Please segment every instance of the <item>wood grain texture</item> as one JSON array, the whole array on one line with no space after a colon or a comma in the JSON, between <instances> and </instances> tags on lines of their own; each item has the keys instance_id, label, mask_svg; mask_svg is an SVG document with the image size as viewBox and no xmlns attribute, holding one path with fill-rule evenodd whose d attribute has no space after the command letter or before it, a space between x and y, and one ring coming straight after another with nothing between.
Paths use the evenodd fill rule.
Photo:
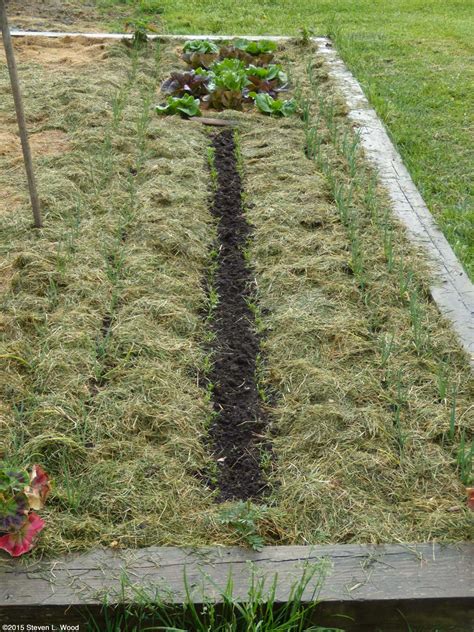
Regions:
<instances>
[{"instance_id":1,"label":"wood grain texture","mask_svg":"<svg viewBox=\"0 0 474 632\"><path fill-rule=\"evenodd\" d=\"M208 126L226 127L228 126L233 127L237 125L237 121L229 119L212 118L200 117L194 117L187 120L199 123Z\"/></svg>"},{"instance_id":2,"label":"wood grain texture","mask_svg":"<svg viewBox=\"0 0 474 632\"><path fill-rule=\"evenodd\" d=\"M181 603L184 597L183 579L185 573L196 603L202 603L204 594L219 601L219 590L224 588L230 573L233 579L235 597L242 601L246 598L251 574L268 577L268 585L278 572L277 601L286 601L293 583L301 577L305 564L317 563L328 568L319 594L318 625L339 626L349 631L368 630L407 630L403 617L414 627L431 631L436 625L444 631L474 631L474 544L465 543L458 545L421 544L411 545L360 545L267 547L259 553L240 548L206 548L194 550L170 547L152 547L147 549L118 551L102 550L67 557L60 560L29 563L0 559L0 623L76 623L82 620L87 609L99 616L106 594L110 603L133 602L138 587L152 598L157 595L173 603ZM308 586L305 598L309 600L317 579ZM342 619L337 615L351 616L354 620Z\"/></svg>"}]
</instances>

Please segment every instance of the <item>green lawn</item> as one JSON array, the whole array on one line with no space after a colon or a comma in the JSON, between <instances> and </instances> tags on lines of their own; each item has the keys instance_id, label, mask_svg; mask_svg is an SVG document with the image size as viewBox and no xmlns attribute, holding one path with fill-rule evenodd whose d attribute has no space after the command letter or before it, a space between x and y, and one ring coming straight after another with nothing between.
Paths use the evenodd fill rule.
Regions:
<instances>
[{"instance_id":1,"label":"green lawn","mask_svg":"<svg viewBox=\"0 0 474 632\"><path fill-rule=\"evenodd\" d=\"M311 0L239 0L198 0L188 3L165 0L98 0L102 7L130 5L138 15L153 17L159 10L166 31L176 33L263 34L297 34L302 27L313 29L316 34L332 34L345 61L358 78L389 131L424 198L471 277L474 278L474 209L472 203L472 165L474 161L472 146L474 99L472 28L474 11L472 4L466 0ZM115 29L123 28L123 21L116 21L109 26Z\"/></svg>"}]
</instances>

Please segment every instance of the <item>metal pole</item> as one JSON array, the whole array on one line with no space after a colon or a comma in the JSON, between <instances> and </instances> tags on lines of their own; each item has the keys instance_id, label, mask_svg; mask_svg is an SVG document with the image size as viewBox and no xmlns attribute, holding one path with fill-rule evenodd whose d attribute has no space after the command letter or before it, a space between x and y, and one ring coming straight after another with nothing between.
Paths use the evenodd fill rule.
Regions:
<instances>
[{"instance_id":1,"label":"metal pole","mask_svg":"<svg viewBox=\"0 0 474 632\"><path fill-rule=\"evenodd\" d=\"M31 152L27 133L26 124L22 100L13 47L6 13L5 0L0 0L0 22L9 73L14 100L26 171L34 219L34 228L42 228L42 221L39 201L33 167Z\"/></svg>"}]
</instances>

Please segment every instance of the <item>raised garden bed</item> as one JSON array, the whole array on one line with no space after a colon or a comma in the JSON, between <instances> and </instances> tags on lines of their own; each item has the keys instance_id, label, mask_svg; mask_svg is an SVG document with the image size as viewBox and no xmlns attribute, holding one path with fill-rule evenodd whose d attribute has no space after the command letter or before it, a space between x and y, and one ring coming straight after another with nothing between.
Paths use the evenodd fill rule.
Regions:
<instances>
[{"instance_id":1,"label":"raised garden bed","mask_svg":"<svg viewBox=\"0 0 474 632\"><path fill-rule=\"evenodd\" d=\"M154 546L375 544L397 542L463 542L472 536L472 518L464 497L472 476L473 384L467 356L431 298L428 268L390 212L390 205L359 149L342 101L312 43L280 42L277 58L288 70L298 112L280 121L251 109L205 114L233 121L233 128L214 129L175 117L158 117L150 106L163 100L157 90L170 71L182 66L180 42L160 41L138 50L119 42L76 40L43 41L25 38L16 43L45 217L45 229L31 232L10 99L0 103L0 206L5 233L1 246L2 290L1 456L19 464L38 462L54 477L54 489L44 516L47 526L35 552L50 557L98 548L125 549ZM8 94L6 71L2 69L1 90Z\"/></svg>"}]
</instances>

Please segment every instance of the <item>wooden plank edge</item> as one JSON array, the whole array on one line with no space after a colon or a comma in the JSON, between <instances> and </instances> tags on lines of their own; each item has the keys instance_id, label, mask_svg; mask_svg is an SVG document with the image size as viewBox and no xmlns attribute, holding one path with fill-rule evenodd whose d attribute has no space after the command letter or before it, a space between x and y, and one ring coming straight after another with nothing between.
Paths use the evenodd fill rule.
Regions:
<instances>
[{"instance_id":1,"label":"wooden plank edge","mask_svg":"<svg viewBox=\"0 0 474 632\"><path fill-rule=\"evenodd\" d=\"M207 126L226 127L234 127L238 125L238 123L236 120L228 119L224 119L212 117L193 117L186 120L199 123Z\"/></svg>"},{"instance_id":2,"label":"wooden plank edge","mask_svg":"<svg viewBox=\"0 0 474 632\"><path fill-rule=\"evenodd\" d=\"M8 562L0 564L0 625L55 624L79 625L92 614L99 622L104 615L103 605L107 595L109 614L122 603L134 604L138 590L153 600L158 595L168 603L183 603L185 574L196 604L203 603L205 594L219 604L219 591L223 590L230 574L234 583L234 597L241 602L247 600L250 576L266 577L267 587L278 573L277 602L285 602L294 583L301 579L305 569L317 569L304 594L303 601L311 601L314 587L319 585L318 599L322 601L315 612L318 625L339 626L348 632L363 630L405 630L403 616L412 627L443 625L442 630L472 631L474 627L474 544L445 545L425 543L409 545L358 545L266 547L259 553L240 548L209 547L195 550L171 547L153 547L146 549L117 551L100 550L55 560L30 563Z\"/></svg>"}]
</instances>

